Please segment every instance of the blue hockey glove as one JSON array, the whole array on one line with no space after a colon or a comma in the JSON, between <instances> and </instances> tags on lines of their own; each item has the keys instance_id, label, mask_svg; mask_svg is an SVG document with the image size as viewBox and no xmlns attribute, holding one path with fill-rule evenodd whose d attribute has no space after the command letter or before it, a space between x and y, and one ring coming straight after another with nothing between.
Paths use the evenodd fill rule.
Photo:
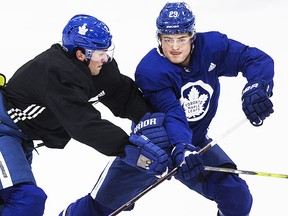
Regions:
<instances>
[{"instance_id":1,"label":"blue hockey glove","mask_svg":"<svg viewBox=\"0 0 288 216\"><path fill-rule=\"evenodd\" d=\"M186 180L189 180L198 175L205 169L203 164L203 160L202 155L194 151L193 152L187 151L185 152L185 156L186 154L184 162L180 166L180 168L177 174L179 176L180 176Z\"/></svg>"},{"instance_id":2,"label":"blue hockey glove","mask_svg":"<svg viewBox=\"0 0 288 216\"><path fill-rule=\"evenodd\" d=\"M174 162L175 167L179 167L179 171L178 171L177 175L180 176L185 179L188 180L201 173L204 169L202 155L197 153L200 149L199 147L195 147L194 145L190 144L178 143L174 148L172 151L172 158Z\"/></svg>"},{"instance_id":3,"label":"blue hockey glove","mask_svg":"<svg viewBox=\"0 0 288 216\"><path fill-rule=\"evenodd\" d=\"M255 126L259 126L263 124L264 119L274 112L273 107L273 105L270 99L269 100L269 95L267 91L268 86L263 81L259 80L247 83L244 88L242 94L242 108L245 114L251 123L251 124Z\"/></svg>"},{"instance_id":4,"label":"blue hockey glove","mask_svg":"<svg viewBox=\"0 0 288 216\"><path fill-rule=\"evenodd\" d=\"M133 124L132 125L132 130L135 134L139 135L143 135L145 136L152 142L161 148L165 150L169 149L170 145L169 139L164 126L165 122L165 114L163 113L156 113L150 114L152 113L146 113L137 125Z\"/></svg>"},{"instance_id":5,"label":"blue hockey glove","mask_svg":"<svg viewBox=\"0 0 288 216\"><path fill-rule=\"evenodd\" d=\"M162 174L167 172L168 168L168 156L166 152L159 147L153 143L146 137L143 135L139 136L132 133L129 139L132 143L136 145L137 146L127 145L125 148L125 157L122 158L126 163L148 174L153 175L157 175L161 176Z\"/></svg>"},{"instance_id":6,"label":"blue hockey glove","mask_svg":"<svg viewBox=\"0 0 288 216\"><path fill-rule=\"evenodd\" d=\"M191 144L179 143L177 144L176 144L172 151L171 155L172 157L173 162L175 167L178 167L182 165L182 163L184 163L185 156L189 155L191 153L197 153L198 150L201 150L197 147Z\"/></svg>"}]
</instances>

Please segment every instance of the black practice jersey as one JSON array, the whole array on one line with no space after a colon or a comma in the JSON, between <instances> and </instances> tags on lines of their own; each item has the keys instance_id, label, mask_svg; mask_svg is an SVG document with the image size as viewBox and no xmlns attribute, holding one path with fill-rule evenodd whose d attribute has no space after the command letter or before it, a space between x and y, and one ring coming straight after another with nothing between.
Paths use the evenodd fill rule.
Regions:
<instances>
[{"instance_id":1,"label":"black practice jersey","mask_svg":"<svg viewBox=\"0 0 288 216\"><path fill-rule=\"evenodd\" d=\"M60 44L54 44L47 50L28 62L18 69L8 82L4 90L6 108L8 113L12 119L25 134L32 140L42 140L45 146L52 148L64 148L68 141L72 138L93 148L106 155L112 156L117 155L121 156L125 145L129 144L129 137L126 132L119 127L107 120L101 119L101 114L93 105L93 101L98 100L108 107L116 116L128 118L136 122L149 110L139 90L135 85L133 80L128 77L121 74L115 60L103 66L98 76L92 76L87 64L82 62L77 59L69 57L63 50Z\"/></svg>"}]
</instances>

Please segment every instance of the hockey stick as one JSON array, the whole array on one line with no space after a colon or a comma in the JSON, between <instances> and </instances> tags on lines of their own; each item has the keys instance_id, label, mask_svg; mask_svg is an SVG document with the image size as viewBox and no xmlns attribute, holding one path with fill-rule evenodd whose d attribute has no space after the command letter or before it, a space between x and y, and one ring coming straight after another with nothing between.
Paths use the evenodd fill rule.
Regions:
<instances>
[{"instance_id":1,"label":"hockey stick","mask_svg":"<svg viewBox=\"0 0 288 216\"><path fill-rule=\"evenodd\" d=\"M161 178L159 179L153 184L148 187L143 191L130 200L126 203L117 209L108 216L115 216L126 209L133 204L139 199L154 188L166 180L170 178L176 174L179 168L180 167L175 167L173 170ZM204 153L212 147L218 142L226 137L243 124L247 121L247 118L246 117L242 119L220 136L219 138L212 141L204 147L197 153L202 154Z\"/></svg>"},{"instance_id":2,"label":"hockey stick","mask_svg":"<svg viewBox=\"0 0 288 216\"><path fill-rule=\"evenodd\" d=\"M198 153L202 154L206 152L209 149L219 142L221 140L228 136L230 134L238 128L243 124L249 120L246 117L242 119L230 128L219 137L208 144L198 152Z\"/></svg>"},{"instance_id":3,"label":"hockey stick","mask_svg":"<svg viewBox=\"0 0 288 216\"><path fill-rule=\"evenodd\" d=\"M205 170L210 171L223 172L239 174L245 174L249 175L264 176L268 177L283 178L287 178L288 180L288 175L284 174L280 174L264 172L249 171L245 170L241 170L229 168L215 167L205 166Z\"/></svg>"}]
</instances>

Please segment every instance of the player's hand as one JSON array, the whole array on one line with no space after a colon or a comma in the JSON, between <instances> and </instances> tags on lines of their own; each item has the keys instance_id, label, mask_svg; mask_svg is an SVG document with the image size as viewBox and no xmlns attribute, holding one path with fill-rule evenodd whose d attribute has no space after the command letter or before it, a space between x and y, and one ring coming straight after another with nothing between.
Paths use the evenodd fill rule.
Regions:
<instances>
[{"instance_id":1,"label":"player's hand","mask_svg":"<svg viewBox=\"0 0 288 216\"><path fill-rule=\"evenodd\" d=\"M154 113L152 114L148 112L142 118L137 125L133 124L132 125L132 130L135 134L139 135L143 135L145 136L152 142L164 150L165 150L169 149L170 145L169 139L165 128L165 114L163 113Z\"/></svg>"},{"instance_id":2,"label":"player's hand","mask_svg":"<svg viewBox=\"0 0 288 216\"><path fill-rule=\"evenodd\" d=\"M186 179L184 180L188 180L196 176L202 172L204 170L203 159L201 154L198 154L198 151L201 149L198 147L193 146L195 145L189 144L180 143L176 145L172 151L172 158L174 162L174 165L179 168L177 175L177 177L181 176L179 177Z\"/></svg>"},{"instance_id":3,"label":"player's hand","mask_svg":"<svg viewBox=\"0 0 288 216\"><path fill-rule=\"evenodd\" d=\"M168 167L168 156L166 152L162 149L153 143L146 137L143 135L139 136L132 133L129 139L131 143L135 144L135 146L131 145L127 145L125 148L125 155L123 159L126 163L150 175L158 176L162 176L162 175L167 173Z\"/></svg>"},{"instance_id":4,"label":"player's hand","mask_svg":"<svg viewBox=\"0 0 288 216\"><path fill-rule=\"evenodd\" d=\"M188 152L190 153L186 156L185 157L184 161L180 167L180 168L177 174L179 176L180 176L186 180L192 179L194 177L198 175L203 172L205 168L204 168L202 155L194 151L195 152L186 151L187 154Z\"/></svg>"},{"instance_id":5,"label":"player's hand","mask_svg":"<svg viewBox=\"0 0 288 216\"><path fill-rule=\"evenodd\" d=\"M247 83L244 88L242 94L242 108L245 114L251 123L251 124L255 126L259 126L263 124L264 119L274 112L273 108L273 104L270 99L270 96L267 91L268 86L262 81L258 80L259 81L255 81Z\"/></svg>"}]
</instances>

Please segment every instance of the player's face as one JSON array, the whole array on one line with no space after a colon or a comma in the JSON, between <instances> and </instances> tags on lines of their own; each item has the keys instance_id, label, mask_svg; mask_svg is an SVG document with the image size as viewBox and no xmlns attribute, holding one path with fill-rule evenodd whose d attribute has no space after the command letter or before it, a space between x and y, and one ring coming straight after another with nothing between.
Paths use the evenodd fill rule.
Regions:
<instances>
[{"instance_id":1,"label":"player's face","mask_svg":"<svg viewBox=\"0 0 288 216\"><path fill-rule=\"evenodd\" d=\"M160 36L162 38L160 38L162 46L163 53L166 57L170 61L175 64L180 64L184 66L187 66L190 60L188 56L190 55L191 47L191 36L188 32L184 34L180 34L166 35L164 34Z\"/></svg>"},{"instance_id":2,"label":"player's face","mask_svg":"<svg viewBox=\"0 0 288 216\"><path fill-rule=\"evenodd\" d=\"M92 74L93 75L97 75L99 74L103 64L108 61L108 57L105 50L95 50L92 55L88 66Z\"/></svg>"},{"instance_id":3,"label":"player's face","mask_svg":"<svg viewBox=\"0 0 288 216\"><path fill-rule=\"evenodd\" d=\"M108 49L102 50L94 50L90 59L89 64L88 66L91 71L92 75L97 75L99 74L103 64L107 63L111 61L112 61L114 53L114 44L112 44Z\"/></svg>"},{"instance_id":4,"label":"player's face","mask_svg":"<svg viewBox=\"0 0 288 216\"><path fill-rule=\"evenodd\" d=\"M110 62L113 58L114 50L114 44L112 44L108 49L102 50L97 50L93 51L92 55L90 59L89 64L88 66L91 71L92 75L97 75L99 74L103 64Z\"/></svg>"}]
</instances>

